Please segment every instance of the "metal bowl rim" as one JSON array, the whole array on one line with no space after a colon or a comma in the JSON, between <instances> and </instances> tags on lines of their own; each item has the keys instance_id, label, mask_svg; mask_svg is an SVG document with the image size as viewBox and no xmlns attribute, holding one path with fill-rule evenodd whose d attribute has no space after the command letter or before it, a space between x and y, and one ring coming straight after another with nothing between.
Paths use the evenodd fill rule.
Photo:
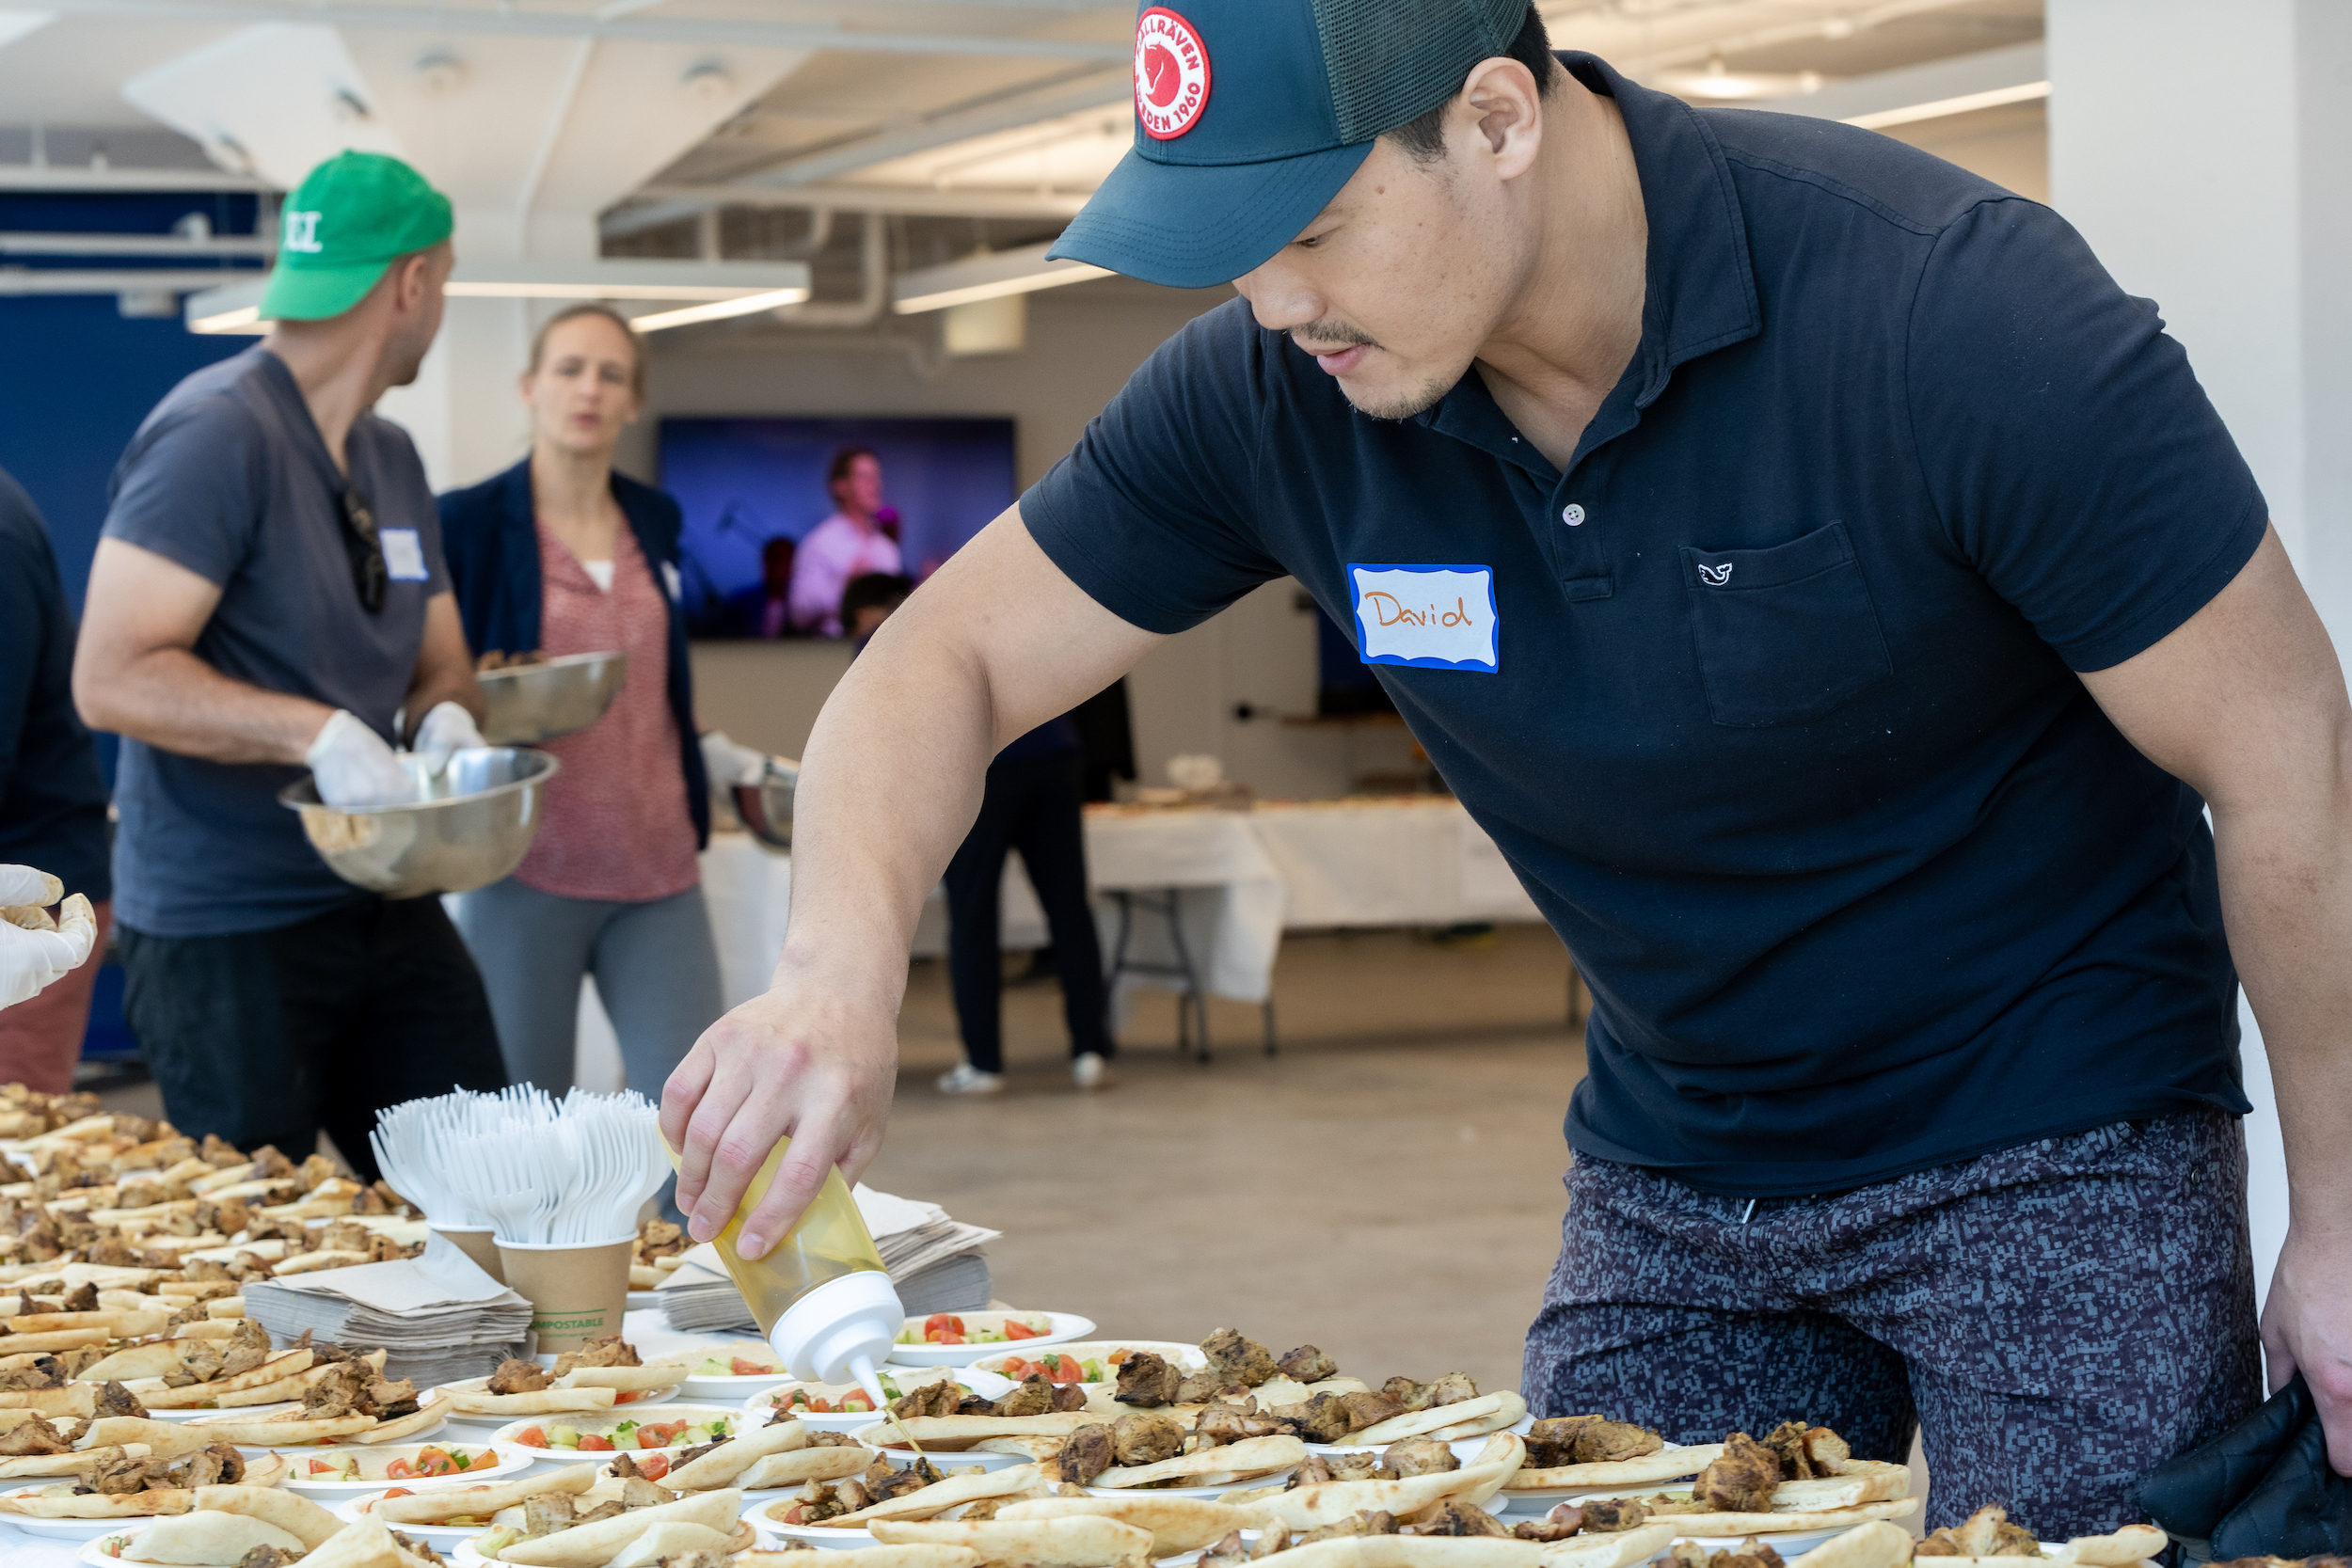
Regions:
<instances>
[{"instance_id":1,"label":"metal bowl rim","mask_svg":"<svg viewBox=\"0 0 2352 1568\"><path fill-rule=\"evenodd\" d=\"M501 667L496 670L475 672L475 679L479 682L506 677L517 677L536 672L572 668L591 662L628 657L627 649L613 649L605 651L559 656L525 665Z\"/></svg>"},{"instance_id":2,"label":"metal bowl rim","mask_svg":"<svg viewBox=\"0 0 2352 1568\"><path fill-rule=\"evenodd\" d=\"M316 788L313 776L293 782L278 792L278 800L281 806L298 811L316 809L351 816L378 816L397 812L404 813L467 805L492 800L504 794L542 784L561 771L562 762L553 754L532 747L486 748L525 752L545 765L542 771L472 794L374 807L350 809L335 807L318 800L303 800L292 797L307 784Z\"/></svg>"}]
</instances>

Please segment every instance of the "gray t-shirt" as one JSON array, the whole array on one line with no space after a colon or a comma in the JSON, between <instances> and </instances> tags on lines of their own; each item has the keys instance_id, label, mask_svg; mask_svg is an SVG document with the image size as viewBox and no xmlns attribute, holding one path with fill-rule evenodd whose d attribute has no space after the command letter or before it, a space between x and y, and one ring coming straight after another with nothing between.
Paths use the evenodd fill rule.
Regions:
<instances>
[{"instance_id":1,"label":"gray t-shirt","mask_svg":"<svg viewBox=\"0 0 2352 1568\"><path fill-rule=\"evenodd\" d=\"M172 560L222 588L222 596L193 651L223 674L265 689L305 696L352 712L389 740L417 665L428 597L448 589L436 502L414 446L403 429L369 412L357 420L346 440L349 483L366 497L382 533L391 578L381 612L371 615L358 601L338 499L346 489L285 362L261 346L188 376L145 419L116 469L103 533ZM326 868L277 793L305 773L299 767L222 764L169 752L127 737L122 741L115 797L121 816L114 852L116 919L150 935L197 936L281 928L363 895Z\"/></svg>"}]
</instances>

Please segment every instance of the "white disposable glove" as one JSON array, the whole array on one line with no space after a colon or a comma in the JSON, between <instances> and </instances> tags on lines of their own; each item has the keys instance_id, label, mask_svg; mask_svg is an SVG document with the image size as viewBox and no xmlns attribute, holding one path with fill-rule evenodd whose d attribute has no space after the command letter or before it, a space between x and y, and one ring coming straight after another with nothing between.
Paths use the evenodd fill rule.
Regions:
<instances>
[{"instance_id":1,"label":"white disposable glove","mask_svg":"<svg viewBox=\"0 0 2352 1568\"><path fill-rule=\"evenodd\" d=\"M417 731L412 750L424 761L429 775L439 777L453 753L459 750L483 747L485 742L470 713L454 701L443 701L429 710Z\"/></svg>"},{"instance_id":2,"label":"white disposable glove","mask_svg":"<svg viewBox=\"0 0 2352 1568\"><path fill-rule=\"evenodd\" d=\"M60 879L25 865L0 864L0 1008L27 999L87 960L97 939L94 911L86 896L79 894L64 898L61 922L46 912L64 895Z\"/></svg>"},{"instance_id":3,"label":"white disposable glove","mask_svg":"<svg viewBox=\"0 0 2352 1568\"><path fill-rule=\"evenodd\" d=\"M702 733L699 742L709 777L714 786L757 786L765 777L769 755L735 742L723 733L714 729Z\"/></svg>"},{"instance_id":4,"label":"white disposable glove","mask_svg":"<svg viewBox=\"0 0 2352 1568\"><path fill-rule=\"evenodd\" d=\"M357 810L405 802L416 799L417 788L390 748L378 735L348 710L335 711L305 752L305 762L310 767L322 800L337 809Z\"/></svg>"}]
</instances>

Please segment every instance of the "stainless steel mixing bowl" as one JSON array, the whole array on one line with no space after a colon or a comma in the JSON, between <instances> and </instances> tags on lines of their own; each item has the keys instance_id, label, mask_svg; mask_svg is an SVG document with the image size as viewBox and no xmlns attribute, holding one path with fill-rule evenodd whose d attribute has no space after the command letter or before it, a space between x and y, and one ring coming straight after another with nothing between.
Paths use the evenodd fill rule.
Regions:
<instances>
[{"instance_id":1,"label":"stainless steel mixing bowl","mask_svg":"<svg viewBox=\"0 0 2352 1568\"><path fill-rule=\"evenodd\" d=\"M559 770L558 759L543 752L511 747L487 747L455 752L440 779L427 777L421 760L408 753L399 757L418 789L416 800L386 807L345 812L321 803L313 780L305 778L280 791L279 803L298 812L309 841L336 874L358 886L395 898L474 890L509 875L524 857L539 827L544 785Z\"/></svg>"},{"instance_id":2,"label":"stainless steel mixing bowl","mask_svg":"<svg viewBox=\"0 0 2352 1568\"><path fill-rule=\"evenodd\" d=\"M734 786L730 794L742 825L760 842L780 850L791 847L793 805L799 769L796 762L771 756L760 784Z\"/></svg>"},{"instance_id":3,"label":"stainless steel mixing bowl","mask_svg":"<svg viewBox=\"0 0 2352 1568\"><path fill-rule=\"evenodd\" d=\"M611 706L626 677L629 658L625 651L610 651L559 657L543 662L480 673L477 677L487 703L487 716L480 730L486 743L493 747L527 745L580 731L596 721Z\"/></svg>"}]
</instances>

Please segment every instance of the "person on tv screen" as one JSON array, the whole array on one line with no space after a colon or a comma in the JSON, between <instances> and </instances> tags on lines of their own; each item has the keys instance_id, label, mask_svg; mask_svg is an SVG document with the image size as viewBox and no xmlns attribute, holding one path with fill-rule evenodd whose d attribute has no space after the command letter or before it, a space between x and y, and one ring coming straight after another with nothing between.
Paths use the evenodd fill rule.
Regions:
<instances>
[{"instance_id":1,"label":"person on tv screen","mask_svg":"<svg viewBox=\"0 0 2352 1568\"><path fill-rule=\"evenodd\" d=\"M846 447L835 453L828 468L828 489L836 509L801 540L791 570L788 613L793 626L804 632L832 638L844 635L841 610L843 590L853 578L871 573L898 574L903 569L899 546L882 525L882 472L879 457L867 447Z\"/></svg>"},{"instance_id":2,"label":"person on tv screen","mask_svg":"<svg viewBox=\"0 0 2352 1568\"><path fill-rule=\"evenodd\" d=\"M789 609L797 546L789 536L779 535L767 541L761 551L762 576L757 582L728 596L726 624L733 635L771 641L796 634Z\"/></svg>"}]
</instances>

